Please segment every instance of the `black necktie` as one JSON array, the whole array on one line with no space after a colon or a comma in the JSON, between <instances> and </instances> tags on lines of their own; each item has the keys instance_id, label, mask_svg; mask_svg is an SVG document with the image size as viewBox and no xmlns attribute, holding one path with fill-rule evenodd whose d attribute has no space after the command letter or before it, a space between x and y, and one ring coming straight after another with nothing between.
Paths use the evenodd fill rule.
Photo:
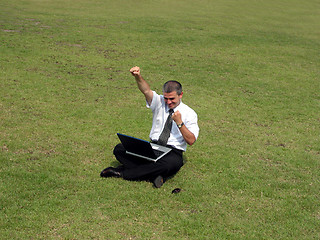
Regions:
<instances>
[{"instance_id":1,"label":"black necktie","mask_svg":"<svg viewBox=\"0 0 320 240\"><path fill-rule=\"evenodd\" d=\"M174 109L170 109L169 111L169 115L164 126L162 133L161 133L159 138L157 144L165 146L166 145L171 132L172 124L172 115L174 111L172 110Z\"/></svg>"}]
</instances>

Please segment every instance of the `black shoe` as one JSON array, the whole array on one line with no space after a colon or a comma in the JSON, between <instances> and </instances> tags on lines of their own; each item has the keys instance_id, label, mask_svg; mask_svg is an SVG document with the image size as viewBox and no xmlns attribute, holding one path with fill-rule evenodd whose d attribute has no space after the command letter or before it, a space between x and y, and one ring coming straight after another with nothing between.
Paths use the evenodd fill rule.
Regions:
<instances>
[{"instance_id":1,"label":"black shoe","mask_svg":"<svg viewBox=\"0 0 320 240\"><path fill-rule=\"evenodd\" d=\"M159 175L160 176L156 177L153 181L153 184L155 188L159 188L163 185L164 181L163 177Z\"/></svg>"},{"instance_id":2,"label":"black shoe","mask_svg":"<svg viewBox=\"0 0 320 240\"><path fill-rule=\"evenodd\" d=\"M119 169L111 167L107 167L109 168L105 168L100 174L101 177L122 177L122 174L119 170Z\"/></svg>"}]
</instances>

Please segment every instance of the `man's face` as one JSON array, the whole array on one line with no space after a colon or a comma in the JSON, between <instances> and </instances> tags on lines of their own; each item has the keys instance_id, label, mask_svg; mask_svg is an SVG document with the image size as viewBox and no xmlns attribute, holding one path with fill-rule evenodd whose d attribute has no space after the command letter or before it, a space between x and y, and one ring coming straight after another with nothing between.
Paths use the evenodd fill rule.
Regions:
<instances>
[{"instance_id":1,"label":"man's face","mask_svg":"<svg viewBox=\"0 0 320 240\"><path fill-rule=\"evenodd\" d=\"M183 91L179 96L176 91L172 91L174 92L167 93L163 93L164 97L164 100L166 104L167 104L170 109L173 109L179 105L183 94Z\"/></svg>"}]
</instances>

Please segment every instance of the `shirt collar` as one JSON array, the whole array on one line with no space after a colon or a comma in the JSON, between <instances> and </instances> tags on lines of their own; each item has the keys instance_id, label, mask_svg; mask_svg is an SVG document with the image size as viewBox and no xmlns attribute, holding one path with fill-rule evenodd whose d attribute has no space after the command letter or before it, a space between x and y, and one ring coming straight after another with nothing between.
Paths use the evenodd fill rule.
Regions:
<instances>
[{"instance_id":1,"label":"shirt collar","mask_svg":"<svg viewBox=\"0 0 320 240\"><path fill-rule=\"evenodd\" d=\"M178 106L173 109L175 113L178 109L179 109L182 104L182 100L180 100L180 102ZM165 109L166 113L168 113L170 109L167 104L166 106L165 104Z\"/></svg>"}]
</instances>

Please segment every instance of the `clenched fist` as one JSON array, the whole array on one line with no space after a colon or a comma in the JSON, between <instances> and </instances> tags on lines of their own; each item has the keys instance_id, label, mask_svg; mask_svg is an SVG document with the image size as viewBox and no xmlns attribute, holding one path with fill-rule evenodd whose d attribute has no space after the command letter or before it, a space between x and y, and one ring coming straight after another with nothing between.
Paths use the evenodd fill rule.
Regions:
<instances>
[{"instance_id":1,"label":"clenched fist","mask_svg":"<svg viewBox=\"0 0 320 240\"><path fill-rule=\"evenodd\" d=\"M133 76L140 76L141 75L140 68L137 66L136 66L132 68L131 67L130 71Z\"/></svg>"},{"instance_id":2,"label":"clenched fist","mask_svg":"<svg viewBox=\"0 0 320 240\"><path fill-rule=\"evenodd\" d=\"M182 122L181 114L177 109L177 111L173 113L172 118L177 124L181 124Z\"/></svg>"}]
</instances>

